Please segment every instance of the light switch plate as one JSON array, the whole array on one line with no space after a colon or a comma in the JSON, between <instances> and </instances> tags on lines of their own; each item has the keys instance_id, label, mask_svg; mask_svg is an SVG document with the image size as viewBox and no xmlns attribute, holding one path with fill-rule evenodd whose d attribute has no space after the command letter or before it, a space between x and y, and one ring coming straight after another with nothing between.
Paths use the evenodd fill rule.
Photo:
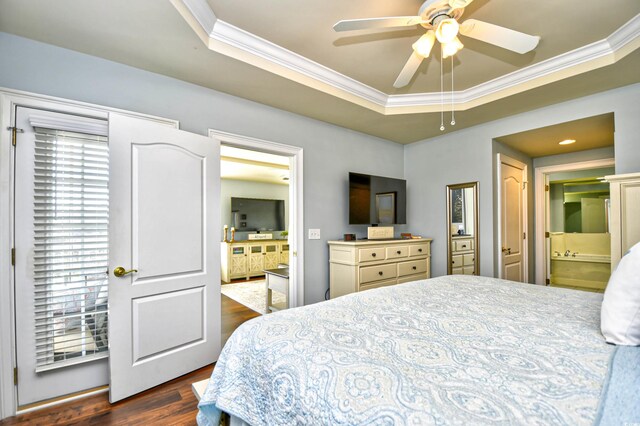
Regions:
<instances>
[{"instance_id":1,"label":"light switch plate","mask_svg":"<svg viewBox=\"0 0 640 426\"><path fill-rule=\"evenodd\" d=\"M319 240L320 238L320 229L309 229L308 232L308 239L311 240Z\"/></svg>"}]
</instances>

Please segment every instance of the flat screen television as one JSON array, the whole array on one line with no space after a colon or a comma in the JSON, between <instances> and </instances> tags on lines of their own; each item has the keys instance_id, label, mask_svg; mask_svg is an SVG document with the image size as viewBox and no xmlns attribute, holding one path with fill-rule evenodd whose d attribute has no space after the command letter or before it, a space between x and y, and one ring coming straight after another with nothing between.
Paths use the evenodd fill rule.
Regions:
<instances>
[{"instance_id":1,"label":"flat screen television","mask_svg":"<svg viewBox=\"0 0 640 426\"><path fill-rule=\"evenodd\" d=\"M268 231L285 230L285 204L284 200L279 200L248 198L231 197L231 204L232 224L238 232L253 232Z\"/></svg>"},{"instance_id":2,"label":"flat screen television","mask_svg":"<svg viewBox=\"0 0 640 426\"><path fill-rule=\"evenodd\" d=\"M349 224L354 225L360 224L383 225L406 224L406 180L349 172Z\"/></svg>"}]
</instances>

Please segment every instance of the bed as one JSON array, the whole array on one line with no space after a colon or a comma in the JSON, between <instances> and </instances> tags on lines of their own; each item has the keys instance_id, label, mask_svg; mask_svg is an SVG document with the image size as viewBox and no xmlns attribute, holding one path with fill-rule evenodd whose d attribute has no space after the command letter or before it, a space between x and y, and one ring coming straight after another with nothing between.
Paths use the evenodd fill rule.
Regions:
<instances>
[{"instance_id":1,"label":"bed","mask_svg":"<svg viewBox=\"0 0 640 426\"><path fill-rule=\"evenodd\" d=\"M240 326L226 344L199 405L198 422L202 425L216 425L222 411L251 425L278 424L488 424L593 424L603 414L599 404L610 371L609 364L616 347L605 342L600 331L601 294L531 285L490 278L458 275L430 279L348 295L330 301L256 318Z\"/></svg>"}]
</instances>

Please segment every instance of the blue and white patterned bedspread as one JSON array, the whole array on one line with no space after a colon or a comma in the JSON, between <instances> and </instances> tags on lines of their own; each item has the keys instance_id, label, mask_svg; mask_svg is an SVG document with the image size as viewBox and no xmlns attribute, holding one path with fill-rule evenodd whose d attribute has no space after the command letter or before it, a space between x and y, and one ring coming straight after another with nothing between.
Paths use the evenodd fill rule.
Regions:
<instances>
[{"instance_id":1,"label":"blue and white patterned bedspread","mask_svg":"<svg viewBox=\"0 0 640 426\"><path fill-rule=\"evenodd\" d=\"M223 350L200 405L199 423L207 423L206 416L221 410L254 425L332 424L387 425L465 424L590 424L594 421L612 347L605 343L599 328L601 294L522 284L490 278L463 276L448 276L353 294L327 302L256 318L242 325L230 338Z\"/></svg>"}]
</instances>

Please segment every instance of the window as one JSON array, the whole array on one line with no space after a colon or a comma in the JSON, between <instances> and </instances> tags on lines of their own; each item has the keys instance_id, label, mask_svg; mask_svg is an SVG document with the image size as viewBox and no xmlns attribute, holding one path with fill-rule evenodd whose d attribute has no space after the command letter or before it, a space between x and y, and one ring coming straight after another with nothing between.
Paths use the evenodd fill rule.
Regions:
<instances>
[{"instance_id":1,"label":"window","mask_svg":"<svg viewBox=\"0 0 640 426\"><path fill-rule=\"evenodd\" d=\"M33 213L35 246L33 258L35 295L36 371L45 370L90 356L106 355L108 349L107 332L108 315L107 304L108 291L109 149L106 134L95 135L35 126L34 191Z\"/></svg>"}]
</instances>

